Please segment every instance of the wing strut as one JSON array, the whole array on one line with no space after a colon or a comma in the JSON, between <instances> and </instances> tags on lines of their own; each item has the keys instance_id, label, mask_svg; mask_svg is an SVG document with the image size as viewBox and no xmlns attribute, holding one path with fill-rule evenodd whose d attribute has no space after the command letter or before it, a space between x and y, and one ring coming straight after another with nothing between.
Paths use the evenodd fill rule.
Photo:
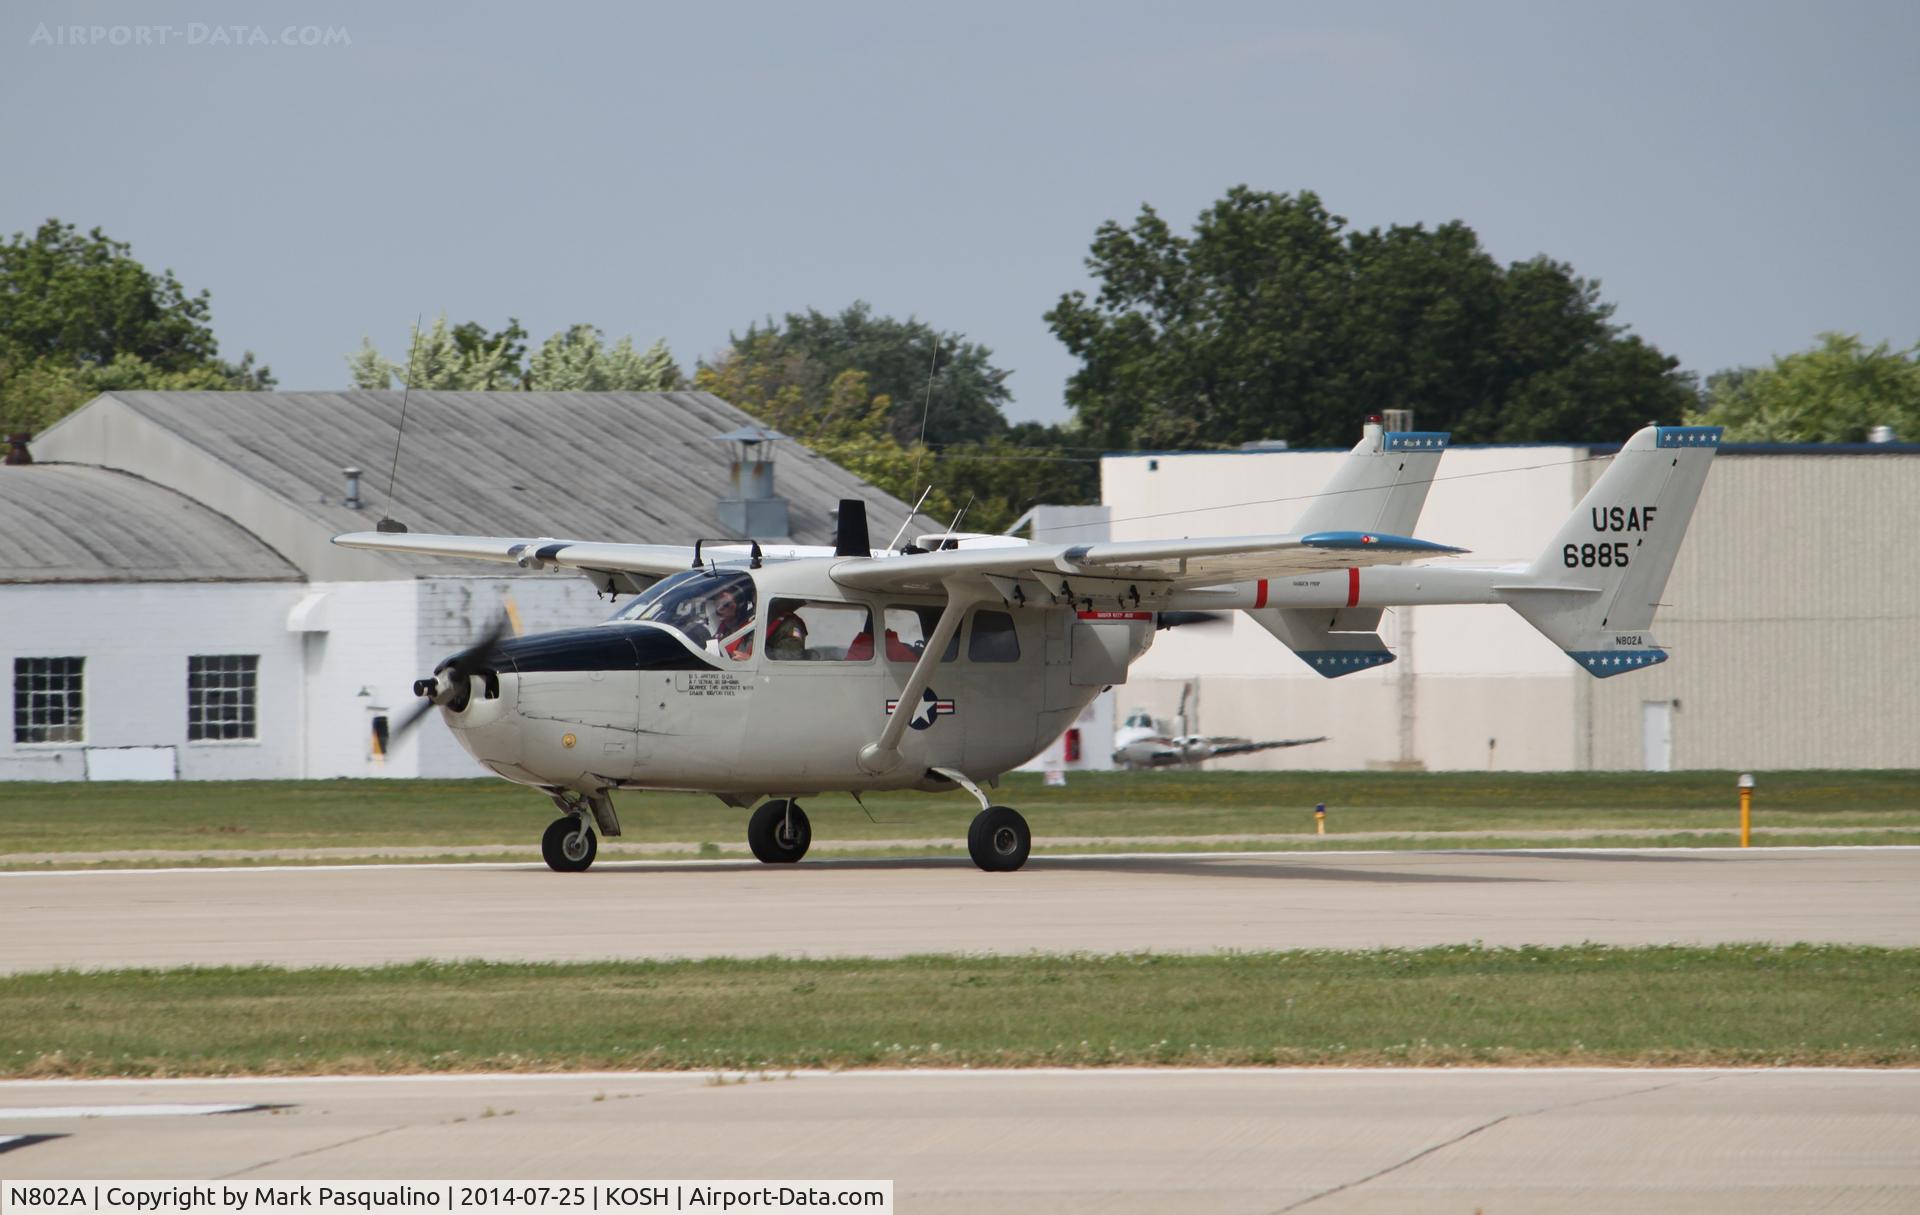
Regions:
<instances>
[{"instance_id":1,"label":"wing strut","mask_svg":"<svg viewBox=\"0 0 1920 1215\"><path fill-rule=\"evenodd\" d=\"M899 745L911 719L912 713L931 681L933 671L957 630L964 614L970 607L989 598L985 589L953 577L945 581L947 604L898 697L897 706L877 740L862 747L856 760L863 770L877 775L891 771L900 764Z\"/></svg>"}]
</instances>

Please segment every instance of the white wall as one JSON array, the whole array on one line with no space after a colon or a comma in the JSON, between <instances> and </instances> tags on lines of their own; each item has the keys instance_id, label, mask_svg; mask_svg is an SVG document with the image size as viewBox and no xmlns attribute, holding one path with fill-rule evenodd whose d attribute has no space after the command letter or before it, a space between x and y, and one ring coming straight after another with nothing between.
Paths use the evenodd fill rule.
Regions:
<instances>
[{"instance_id":1,"label":"white wall","mask_svg":"<svg viewBox=\"0 0 1920 1215\"><path fill-rule=\"evenodd\" d=\"M410 687L444 658L477 640L510 594L526 632L597 624L614 611L583 576L558 574L532 578L479 577L330 583L48 584L0 586L0 681L6 682L5 727L0 733L0 779L86 780L88 748L173 747L180 779L282 779L358 777L471 777L485 774L435 716L394 742L384 759L373 753L371 722L382 711L394 727L418 702ZM84 657L84 743L16 745L12 742L12 659L16 657ZM186 659L193 654L258 654L257 739L190 743L186 740Z\"/></svg>"},{"instance_id":2,"label":"white wall","mask_svg":"<svg viewBox=\"0 0 1920 1215\"><path fill-rule=\"evenodd\" d=\"M287 611L306 589L298 583L206 584L48 584L0 586L0 679L6 686L4 731L0 731L0 779L85 779L85 747L173 747L181 779L263 779L289 775L298 764L302 674L301 641L284 629ZM84 656L84 744L14 744L12 730L13 658ZM190 655L258 654L258 739L191 743L187 739L187 660Z\"/></svg>"}]
</instances>

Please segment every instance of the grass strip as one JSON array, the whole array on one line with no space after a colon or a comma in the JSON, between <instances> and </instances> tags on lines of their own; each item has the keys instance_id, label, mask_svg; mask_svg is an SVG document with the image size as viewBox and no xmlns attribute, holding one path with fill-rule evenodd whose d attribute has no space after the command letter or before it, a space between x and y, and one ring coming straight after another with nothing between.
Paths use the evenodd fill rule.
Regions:
<instances>
[{"instance_id":1,"label":"grass strip","mask_svg":"<svg viewBox=\"0 0 1920 1215\"><path fill-rule=\"evenodd\" d=\"M1817 945L1617 948L1590 945L1554 948L1443 947L1409 950L1151 955L922 956L895 960L716 960L555 965L463 963L290 970L266 967L36 973L0 978L0 1072L12 1077L137 1076L609 1069L764 1070L796 1067L1126 1065L1779 1065L1920 1066L1920 950Z\"/></svg>"},{"instance_id":2,"label":"grass strip","mask_svg":"<svg viewBox=\"0 0 1920 1215\"><path fill-rule=\"evenodd\" d=\"M1035 839L1033 856L1165 853L1201 855L1238 852L1457 851L1527 850L1542 851L1737 847L1737 832L1718 831L1652 835L1536 836L1482 836L1463 832L1445 837L1326 837L1280 841L1232 840L1221 842L1109 839L1096 842L1061 843ZM537 847L527 846L508 852L450 850L339 856L292 851L263 857L215 852L179 857L84 857L79 859L33 860L0 856L0 872L47 872L85 869L226 868L302 866L490 863L541 864ZM1815 830L1755 834L1752 848L1863 847L1920 847L1920 827L1829 833ZM963 844L932 842L899 846L866 845L858 841L815 840L808 859L954 859L970 864ZM597 867L623 863L748 862L752 856L744 845L725 848L705 844L697 851L684 848L610 847L603 842Z\"/></svg>"},{"instance_id":3,"label":"grass strip","mask_svg":"<svg viewBox=\"0 0 1920 1215\"><path fill-rule=\"evenodd\" d=\"M1738 823L1733 773L1409 773L1168 771L1074 774L1066 788L1045 789L1035 774L1011 774L995 798L1023 810L1039 837L1311 832L1315 803L1327 802L1335 832L1464 831L1513 839L1541 829L1733 830ZM9 782L0 803L0 855L91 849L237 849L431 845L532 844L554 811L541 796L501 781L332 780L328 781L177 783ZM1906 771L1808 772L1759 773L1755 823L1766 826L1920 828L1920 773ZM816 839L849 840L934 836L962 840L976 806L966 795L870 795L865 813L844 795L806 799ZM620 793L615 796L632 843L743 840L746 814L697 794Z\"/></svg>"}]
</instances>

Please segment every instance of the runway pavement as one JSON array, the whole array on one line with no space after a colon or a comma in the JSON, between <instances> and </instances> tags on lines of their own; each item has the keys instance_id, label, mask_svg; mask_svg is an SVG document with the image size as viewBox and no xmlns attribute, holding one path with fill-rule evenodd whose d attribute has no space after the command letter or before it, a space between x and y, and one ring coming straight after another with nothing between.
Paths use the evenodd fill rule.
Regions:
<instances>
[{"instance_id":1,"label":"runway pavement","mask_svg":"<svg viewBox=\"0 0 1920 1215\"><path fill-rule=\"evenodd\" d=\"M730 862L625 863L562 876L535 865L363 866L0 874L0 971L216 963L365 964L424 958L551 960L769 954L894 956L916 952L1169 951L1486 944L1792 942L1920 945L1920 848L1813 849L1187 854L1037 858L1016 875L981 874L964 860L842 860L775 866Z\"/></svg>"},{"instance_id":2,"label":"runway pavement","mask_svg":"<svg viewBox=\"0 0 1920 1215\"><path fill-rule=\"evenodd\" d=\"M0 1135L59 1135L0 1154L0 1173L15 1181L38 1178L445 1179L891 1179L899 1212L1207 1211L1212 1212L1631 1212L1916 1211L1920 1199L1920 1072L1619 1070L1511 1071L1116 1070L1100 1071L807 1073L730 1082L688 1074L149 1082L19 1082L0 1084ZM59 1107L254 1102L285 1108L199 1116L61 1118Z\"/></svg>"}]
</instances>

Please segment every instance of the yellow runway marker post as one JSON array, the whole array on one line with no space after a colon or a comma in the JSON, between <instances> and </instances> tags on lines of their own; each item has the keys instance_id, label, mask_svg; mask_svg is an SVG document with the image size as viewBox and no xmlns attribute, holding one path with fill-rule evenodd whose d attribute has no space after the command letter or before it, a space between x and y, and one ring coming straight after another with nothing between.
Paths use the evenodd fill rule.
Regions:
<instances>
[{"instance_id":1,"label":"yellow runway marker post","mask_svg":"<svg viewBox=\"0 0 1920 1215\"><path fill-rule=\"evenodd\" d=\"M1750 846L1752 792L1754 785L1754 778L1749 772L1740 776L1738 782L1740 814L1740 847L1745 848Z\"/></svg>"}]
</instances>

